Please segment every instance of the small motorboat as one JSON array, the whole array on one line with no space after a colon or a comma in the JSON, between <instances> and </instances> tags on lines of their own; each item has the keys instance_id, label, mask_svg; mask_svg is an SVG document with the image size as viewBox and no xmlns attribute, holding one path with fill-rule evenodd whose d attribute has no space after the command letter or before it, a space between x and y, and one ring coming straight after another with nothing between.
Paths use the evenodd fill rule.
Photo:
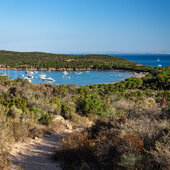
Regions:
<instances>
[{"instance_id":1,"label":"small motorboat","mask_svg":"<svg viewBox=\"0 0 170 170\"><path fill-rule=\"evenodd\" d=\"M27 75L28 78L31 79L33 78L33 75Z\"/></svg>"},{"instance_id":2,"label":"small motorboat","mask_svg":"<svg viewBox=\"0 0 170 170\"><path fill-rule=\"evenodd\" d=\"M80 75L83 73L81 72L75 72L75 74Z\"/></svg>"},{"instance_id":3,"label":"small motorboat","mask_svg":"<svg viewBox=\"0 0 170 170\"><path fill-rule=\"evenodd\" d=\"M46 76L46 74L40 74L39 77L41 79L45 78Z\"/></svg>"},{"instance_id":4,"label":"small motorboat","mask_svg":"<svg viewBox=\"0 0 170 170\"><path fill-rule=\"evenodd\" d=\"M162 65L160 64L158 64L158 67L162 67Z\"/></svg>"},{"instance_id":5,"label":"small motorboat","mask_svg":"<svg viewBox=\"0 0 170 170\"><path fill-rule=\"evenodd\" d=\"M48 78L42 78L43 81L50 82L54 82L55 80L50 77Z\"/></svg>"},{"instance_id":6,"label":"small motorboat","mask_svg":"<svg viewBox=\"0 0 170 170\"><path fill-rule=\"evenodd\" d=\"M0 77L1 76L5 76L3 77L8 76L6 73L1 73Z\"/></svg>"},{"instance_id":7,"label":"small motorboat","mask_svg":"<svg viewBox=\"0 0 170 170\"><path fill-rule=\"evenodd\" d=\"M26 74L31 74L31 75L35 73L32 71L25 71Z\"/></svg>"},{"instance_id":8,"label":"small motorboat","mask_svg":"<svg viewBox=\"0 0 170 170\"><path fill-rule=\"evenodd\" d=\"M24 80L26 80L30 82L31 82L31 79L26 76L25 78L24 76Z\"/></svg>"}]
</instances>

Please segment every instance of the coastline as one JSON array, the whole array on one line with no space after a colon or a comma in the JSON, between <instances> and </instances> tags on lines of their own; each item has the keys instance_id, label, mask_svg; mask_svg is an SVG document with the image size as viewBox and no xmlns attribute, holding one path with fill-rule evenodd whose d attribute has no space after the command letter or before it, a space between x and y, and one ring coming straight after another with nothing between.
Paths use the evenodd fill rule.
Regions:
<instances>
[{"instance_id":1,"label":"coastline","mask_svg":"<svg viewBox=\"0 0 170 170\"><path fill-rule=\"evenodd\" d=\"M86 68L80 69L74 68L76 69L70 68L58 68L60 69L52 68L31 68L27 69L19 68L0 68L0 70L9 70L24 71L109 71L122 72L129 73L133 74L133 77L137 78L141 78L146 76L149 73L147 72L137 71L133 70L121 69L102 69Z\"/></svg>"},{"instance_id":2,"label":"coastline","mask_svg":"<svg viewBox=\"0 0 170 170\"><path fill-rule=\"evenodd\" d=\"M111 69L102 69L86 68L79 68L81 69L75 68L57 68L59 69L55 68L31 68L27 69L21 68L0 68L0 70L10 70L25 71L94 71L92 70L97 71L112 71L123 72L127 72L131 73L138 72L136 73L141 72L142 72L142 71L123 69L116 69L118 68L114 69L113 68Z\"/></svg>"}]
</instances>

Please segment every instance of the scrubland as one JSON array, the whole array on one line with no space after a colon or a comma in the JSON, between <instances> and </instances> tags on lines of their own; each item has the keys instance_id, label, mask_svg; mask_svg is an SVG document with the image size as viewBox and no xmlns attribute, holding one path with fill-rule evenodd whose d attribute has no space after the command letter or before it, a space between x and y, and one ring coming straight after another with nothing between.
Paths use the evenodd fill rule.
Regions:
<instances>
[{"instance_id":1,"label":"scrubland","mask_svg":"<svg viewBox=\"0 0 170 170\"><path fill-rule=\"evenodd\" d=\"M21 79L11 80L7 77L0 77L0 168L8 167L10 163L6 158L6 154L13 143L31 138L40 137L47 133L51 132L60 127L54 121L57 115L62 116L65 120L69 120L76 127L83 127L93 120L94 124L80 132L72 133L62 138L60 144L60 148L54 155L54 159L60 162L63 169L154 169L168 169L170 160L169 143L169 89L169 76L170 69L168 68L160 72L149 74L144 78L140 79L136 78L131 78L116 84L105 84L86 86L66 85L34 84L27 81L22 81Z\"/></svg>"}]
</instances>

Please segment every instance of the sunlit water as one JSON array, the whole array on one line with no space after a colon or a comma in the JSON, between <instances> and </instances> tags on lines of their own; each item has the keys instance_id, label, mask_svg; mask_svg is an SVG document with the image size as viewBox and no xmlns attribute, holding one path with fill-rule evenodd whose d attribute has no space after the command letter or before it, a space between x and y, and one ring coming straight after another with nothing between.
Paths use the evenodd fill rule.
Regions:
<instances>
[{"instance_id":1,"label":"sunlit water","mask_svg":"<svg viewBox=\"0 0 170 170\"><path fill-rule=\"evenodd\" d=\"M133 76L133 73L127 72L108 71L68 71L68 72L67 76L65 76L63 71L37 71L32 74L33 76L34 77L30 80L34 83L38 83L38 84L42 83L42 84L47 83L49 82L44 81L41 79L39 77L40 74L46 74L47 79L48 78L50 77L56 81L52 82L50 83L52 84L66 84L85 85L99 84L106 83L110 83L117 82L121 81L125 79ZM23 80L27 75L25 71L16 70L18 71L12 70L0 70L0 73L6 73L11 79L15 79L18 77L22 78ZM23 74L25 76L20 76Z\"/></svg>"}]
</instances>

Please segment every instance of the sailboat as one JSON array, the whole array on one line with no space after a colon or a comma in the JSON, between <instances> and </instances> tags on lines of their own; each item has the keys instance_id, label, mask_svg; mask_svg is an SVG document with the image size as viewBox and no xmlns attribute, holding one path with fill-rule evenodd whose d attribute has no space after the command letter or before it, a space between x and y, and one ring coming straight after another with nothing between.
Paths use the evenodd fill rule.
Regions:
<instances>
[{"instance_id":1,"label":"sailboat","mask_svg":"<svg viewBox=\"0 0 170 170\"><path fill-rule=\"evenodd\" d=\"M69 72L65 71L63 72L64 76L67 76L69 74L67 73Z\"/></svg>"},{"instance_id":2,"label":"sailboat","mask_svg":"<svg viewBox=\"0 0 170 170\"><path fill-rule=\"evenodd\" d=\"M160 61L159 56L157 60L159 62Z\"/></svg>"},{"instance_id":3,"label":"sailboat","mask_svg":"<svg viewBox=\"0 0 170 170\"><path fill-rule=\"evenodd\" d=\"M46 74L42 74L42 70L41 68L41 72L39 76L40 79L44 79L46 76Z\"/></svg>"}]
</instances>

